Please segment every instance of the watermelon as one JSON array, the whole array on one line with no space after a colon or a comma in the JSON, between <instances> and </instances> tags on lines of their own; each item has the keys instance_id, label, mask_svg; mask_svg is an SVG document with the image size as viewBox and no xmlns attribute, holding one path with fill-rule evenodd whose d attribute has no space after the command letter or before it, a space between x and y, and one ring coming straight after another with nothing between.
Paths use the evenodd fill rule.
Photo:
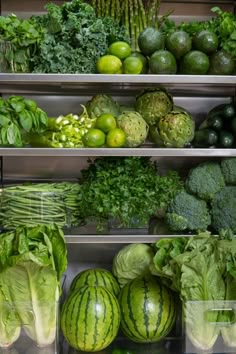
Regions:
<instances>
[{"instance_id":1,"label":"watermelon","mask_svg":"<svg viewBox=\"0 0 236 354\"><path fill-rule=\"evenodd\" d=\"M93 286L102 286L104 287L111 292L116 296L118 296L120 291L120 288L118 282L111 272L105 269L97 268L93 268L95 269L88 269L83 271L76 275L72 282L70 287L70 291L81 288L81 287L86 285Z\"/></svg>"},{"instance_id":2,"label":"watermelon","mask_svg":"<svg viewBox=\"0 0 236 354\"><path fill-rule=\"evenodd\" d=\"M158 282L156 277L150 275L148 276L139 277L129 282L121 291L119 299L121 311L121 328L124 334L134 342L142 343L155 342L160 340L169 333L176 319L176 312L175 305L172 293L163 285Z\"/></svg>"},{"instance_id":3,"label":"watermelon","mask_svg":"<svg viewBox=\"0 0 236 354\"><path fill-rule=\"evenodd\" d=\"M117 298L104 287L85 286L71 292L63 305L61 315L61 326L64 337L73 348L87 352L95 352L105 348L116 338L120 323L120 313L119 304Z\"/></svg>"}]
</instances>

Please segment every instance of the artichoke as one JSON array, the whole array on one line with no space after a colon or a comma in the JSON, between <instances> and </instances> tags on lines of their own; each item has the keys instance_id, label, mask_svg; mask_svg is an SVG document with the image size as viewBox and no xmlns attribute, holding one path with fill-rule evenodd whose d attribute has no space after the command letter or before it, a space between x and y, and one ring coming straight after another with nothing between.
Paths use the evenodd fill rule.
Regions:
<instances>
[{"instance_id":1,"label":"artichoke","mask_svg":"<svg viewBox=\"0 0 236 354\"><path fill-rule=\"evenodd\" d=\"M139 94L136 98L136 103L135 107L136 111L140 113L148 125L155 125L159 120L159 119L165 115L173 109L173 99L171 95L164 89L160 88L150 89L145 90Z\"/></svg>"},{"instance_id":2,"label":"artichoke","mask_svg":"<svg viewBox=\"0 0 236 354\"><path fill-rule=\"evenodd\" d=\"M96 118L100 116L101 114L105 113L109 113L113 115L114 117L118 117L120 113L120 105L115 101L113 99L110 95L100 94L93 96L91 100L87 102L86 107L88 113L91 118Z\"/></svg>"},{"instance_id":3,"label":"artichoke","mask_svg":"<svg viewBox=\"0 0 236 354\"><path fill-rule=\"evenodd\" d=\"M157 125L150 127L150 136L153 142L160 146L171 148L181 148L192 141L194 137L195 123L190 114L185 112L171 111L159 120Z\"/></svg>"},{"instance_id":4,"label":"artichoke","mask_svg":"<svg viewBox=\"0 0 236 354\"><path fill-rule=\"evenodd\" d=\"M125 147L136 147L140 145L144 142L147 137L148 133L148 126L145 121L139 113L134 111L124 111L117 119L117 126L122 129L125 133L126 134L126 138Z\"/></svg>"}]
</instances>

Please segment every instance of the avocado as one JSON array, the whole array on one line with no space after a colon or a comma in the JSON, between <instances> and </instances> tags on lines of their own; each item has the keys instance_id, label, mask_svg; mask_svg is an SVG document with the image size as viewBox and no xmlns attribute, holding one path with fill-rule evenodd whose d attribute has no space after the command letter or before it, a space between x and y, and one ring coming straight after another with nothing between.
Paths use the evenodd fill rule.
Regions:
<instances>
[{"instance_id":1,"label":"avocado","mask_svg":"<svg viewBox=\"0 0 236 354\"><path fill-rule=\"evenodd\" d=\"M182 74L200 75L204 75L207 74L210 64L208 56L204 53L200 51L197 51L193 50L188 53L182 58L181 59L180 66L180 70Z\"/></svg>"},{"instance_id":2,"label":"avocado","mask_svg":"<svg viewBox=\"0 0 236 354\"><path fill-rule=\"evenodd\" d=\"M175 31L168 36L166 40L166 47L175 57L177 59L181 58L184 55L191 51L192 45L192 40L188 33L184 31Z\"/></svg>"},{"instance_id":3,"label":"avocado","mask_svg":"<svg viewBox=\"0 0 236 354\"><path fill-rule=\"evenodd\" d=\"M210 59L210 65L209 74L216 75L232 75L235 71L235 62L233 57L228 53L224 50L220 50L212 55Z\"/></svg>"},{"instance_id":4,"label":"avocado","mask_svg":"<svg viewBox=\"0 0 236 354\"><path fill-rule=\"evenodd\" d=\"M151 55L156 51L162 49L164 49L165 44L164 35L160 31L155 28L149 27L145 28L140 34L138 38L138 43L140 51L146 56L150 56Z\"/></svg>"},{"instance_id":5,"label":"avocado","mask_svg":"<svg viewBox=\"0 0 236 354\"><path fill-rule=\"evenodd\" d=\"M194 37L193 40L193 44L195 49L205 53L206 54L210 54L214 53L218 49L219 41L217 35L213 32L209 30L201 30L203 31L199 31Z\"/></svg>"},{"instance_id":6,"label":"avocado","mask_svg":"<svg viewBox=\"0 0 236 354\"><path fill-rule=\"evenodd\" d=\"M161 50L154 52L150 58L149 63L149 65L151 73L156 74L176 74L177 70L177 65L176 60L173 54L170 52L166 50Z\"/></svg>"}]
</instances>

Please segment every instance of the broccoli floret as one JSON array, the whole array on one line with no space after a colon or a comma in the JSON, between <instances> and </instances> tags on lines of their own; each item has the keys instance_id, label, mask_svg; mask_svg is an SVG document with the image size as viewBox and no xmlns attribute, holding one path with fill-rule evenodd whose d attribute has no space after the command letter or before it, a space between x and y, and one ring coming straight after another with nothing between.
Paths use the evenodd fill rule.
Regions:
<instances>
[{"instance_id":1,"label":"broccoli floret","mask_svg":"<svg viewBox=\"0 0 236 354\"><path fill-rule=\"evenodd\" d=\"M225 158L221 163L221 167L222 173L224 177L225 181L226 184L231 185L236 185L236 158Z\"/></svg>"},{"instance_id":2,"label":"broccoli floret","mask_svg":"<svg viewBox=\"0 0 236 354\"><path fill-rule=\"evenodd\" d=\"M186 190L190 193L195 195L201 199L208 201L212 200L215 194L221 190L225 185L224 178L219 164L214 162L205 162L200 164L196 167L190 170L185 184Z\"/></svg>"},{"instance_id":3,"label":"broccoli floret","mask_svg":"<svg viewBox=\"0 0 236 354\"><path fill-rule=\"evenodd\" d=\"M172 199L168 206L166 217L166 221L170 229L175 231L192 230L200 230L205 231L210 224L211 220L206 201L199 199L193 195L189 194L184 190L182 190Z\"/></svg>"},{"instance_id":4,"label":"broccoli floret","mask_svg":"<svg viewBox=\"0 0 236 354\"><path fill-rule=\"evenodd\" d=\"M234 233L236 233L236 187L231 186L227 186L217 193L213 199L211 204L212 208L211 212L212 218L212 226L215 231L219 232L222 230L230 229Z\"/></svg>"}]
</instances>

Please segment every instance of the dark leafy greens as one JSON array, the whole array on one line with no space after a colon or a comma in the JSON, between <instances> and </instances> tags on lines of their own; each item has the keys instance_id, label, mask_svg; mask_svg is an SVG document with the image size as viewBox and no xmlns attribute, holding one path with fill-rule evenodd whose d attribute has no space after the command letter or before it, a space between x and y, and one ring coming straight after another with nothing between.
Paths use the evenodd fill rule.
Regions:
<instances>
[{"instance_id":1,"label":"dark leafy greens","mask_svg":"<svg viewBox=\"0 0 236 354\"><path fill-rule=\"evenodd\" d=\"M99 220L114 218L122 226L142 226L147 225L150 217L157 212L159 208L164 209L169 201L182 186L182 183L177 173L172 172L165 176L159 175L155 165L150 159L146 158L126 157L128 158L113 158L97 159L94 163L90 163L88 169L82 171L82 204L80 209L84 211L88 217L94 217Z\"/></svg>"},{"instance_id":2,"label":"dark leafy greens","mask_svg":"<svg viewBox=\"0 0 236 354\"><path fill-rule=\"evenodd\" d=\"M117 40L126 40L125 29L119 26L112 18L108 17L101 18L97 17L93 8L88 4L84 3L80 0L73 0L70 2L66 2L61 6L50 4L46 5L47 14L36 18L36 21L45 28L46 32L44 39L40 43L38 55L34 57L34 72L55 73L96 73L96 63L99 57L105 54L109 44Z\"/></svg>"}]
</instances>

